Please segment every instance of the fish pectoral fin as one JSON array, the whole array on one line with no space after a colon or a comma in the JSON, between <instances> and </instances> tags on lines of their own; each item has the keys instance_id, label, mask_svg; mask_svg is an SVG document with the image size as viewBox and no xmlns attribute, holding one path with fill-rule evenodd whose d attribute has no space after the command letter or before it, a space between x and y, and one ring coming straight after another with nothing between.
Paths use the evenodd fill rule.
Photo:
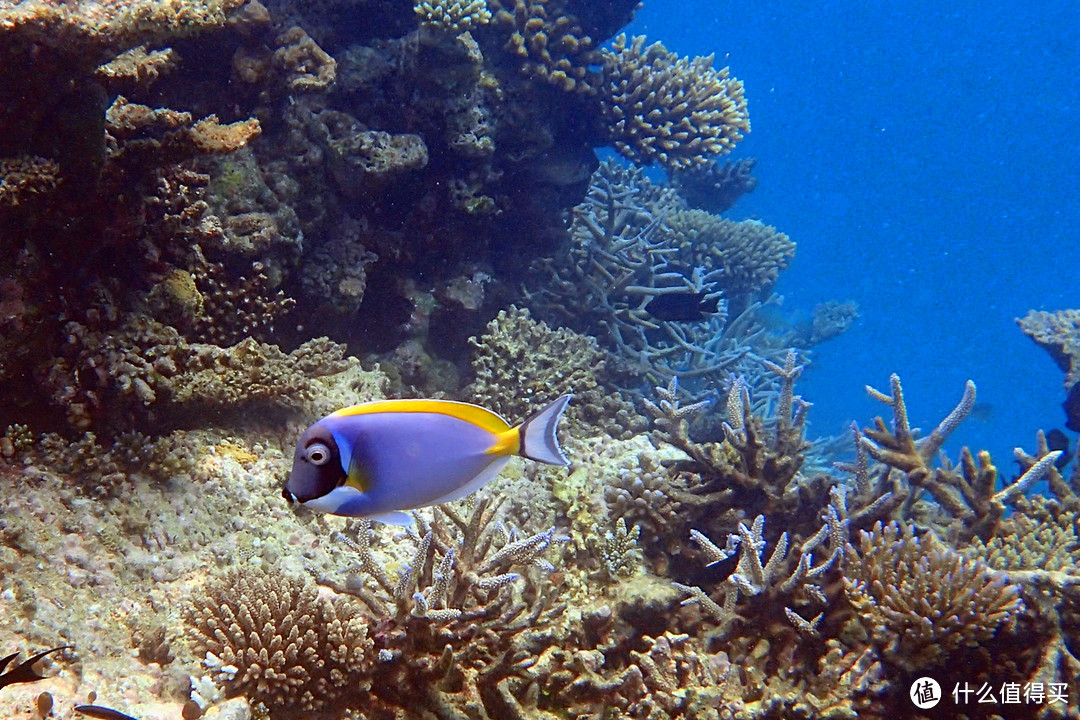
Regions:
<instances>
[{"instance_id":1,"label":"fish pectoral fin","mask_svg":"<svg viewBox=\"0 0 1080 720\"><path fill-rule=\"evenodd\" d=\"M404 527L410 527L414 525L415 521L411 514L401 511L392 511L366 516L368 519L377 521L386 524Z\"/></svg>"}]
</instances>

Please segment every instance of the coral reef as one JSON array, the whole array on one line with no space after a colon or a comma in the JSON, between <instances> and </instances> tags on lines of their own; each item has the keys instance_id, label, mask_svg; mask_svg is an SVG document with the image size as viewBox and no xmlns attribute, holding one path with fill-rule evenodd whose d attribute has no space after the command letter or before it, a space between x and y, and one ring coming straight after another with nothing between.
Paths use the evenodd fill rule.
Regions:
<instances>
[{"instance_id":1,"label":"coral reef","mask_svg":"<svg viewBox=\"0 0 1080 720\"><path fill-rule=\"evenodd\" d=\"M942 545L934 538L916 538L910 529L893 523L884 526L879 522L868 532L861 530L858 549L849 549L845 574L845 591L887 660L909 670L934 665L962 645L973 646L992 637L1002 627L1010 627L1023 609L1019 588L983 564Z\"/></svg>"},{"instance_id":2,"label":"coral reef","mask_svg":"<svg viewBox=\"0 0 1080 720\"><path fill-rule=\"evenodd\" d=\"M1016 319L1023 332L1049 353L1056 363L1066 374L1064 383L1068 395L1062 405L1066 415L1066 426L1071 430L1080 432L1080 310L1064 310L1053 313L1032 310L1023 318Z\"/></svg>"},{"instance_id":3,"label":"coral reef","mask_svg":"<svg viewBox=\"0 0 1080 720\"><path fill-rule=\"evenodd\" d=\"M719 162L750 128L743 85L709 58L680 58L659 44L617 34L635 15L637 0L427 0L420 2L249 0L29 0L0 5L0 473L0 642L8 651L75 645L76 654L50 657L47 678L3 688L9 715L69 719L90 695L137 717L375 718L884 718L910 715L910 678L1044 688L1045 694L1017 711L1018 718L1067 718L1080 701L1080 466L1056 437L1039 434L1008 479L985 451L945 455L946 441L975 406L975 384L928 434L914 428L899 378L870 394L890 411L842 442L807 437L809 405L795 390L813 345L848 329L858 314L854 303L822 302L806 329L765 327L781 301L771 290L792 259L796 242L766 222L721 217L754 185L753 161ZM470 399L517 422L554 394L574 393L562 440L574 464L558 469L515 460L474 497L417 512L404 530L287 507L279 495L299 429L322 414L390 393ZM1077 393L1074 311L1030 314L1020 326L1055 357ZM595 156L609 145L635 166ZM830 460L854 445L854 459L836 468Z\"/></svg>"},{"instance_id":4,"label":"coral reef","mask_svg":"<svg viewBox=\"0 0 1080 720\"><path fill-rule=\"evenodd\" d=\"M320 597L313 582L287 576L277 577L237 570L215 580L185 608L186 621L192 629L196 654L202 655L209 672L233 694L243 694L252 701L273 709L276 717L297 716L330 708L346 697L359 692L362 672L371 661L373 642L368 636L367 622L345 606Z\"/></svg>"},{"instance_id":5,"label":"coral reef","mask_svg":"<svg viewBox=\"0 0 1080 720\"><path fill-rule=\"evenodd\" d=\"M534 320L528 310L512 306L489 323L487 333L471 341L476 349L473 361L474 380L466 389L468 396L475 402L514 420L524 419L550 398L569 393L574 394L574 401L567 411L570 421L591 433L598 429L615 437L628 437L645 429L644 420L635 412L632 404L604 382L606 359L593 338L577 334L565 328L554 330L545 323Z\"/></svg>"},{"instance_id":6,"label":"coral reef","mask_svg":"<svg viewBox=\"0 0 1080 720\"><path fill-rule=\"evenodd\" d=\"M672 183L690 207L716 214L721 214L731 209L742 195L752 192L756 188L757 180L752 174L756 161L753 157L736 161L728 160L722 164L715 160L702 164L696 164L672 173Z\"/></svg>"},{"instance_id":7,"label":"coral reef","mask_svg":"<svg viewBox=\"0 0 1080 720\"><path fill-rule=\"evenodd\" d=\"M697 210L689 210L674 189L650 181L643 172L607 159L594 174L586 199L574 211L569 243L558 256L535 263L526 303L545 321L592 335L617 358L621 371L631 376L618 383L628 391L643 397L646 384L664 384L681 377L683 389L696 397L729 384L731 376L741 376L765 394L768 375L765 362L781 363L788 349L782 337L765 331L755 317L763 296L793 255L794 245L786 235L755 221L734 222Z\"/></svg>"},{"instance_id":8,"label":"coral reef","mask_svg":"<svg viewBox=\"0 0 1080 720\"><path fill-rule=\"evenodd\" d=\"M675 170L705 164L710 158L729 151L751 129L742 82L731 77L728 69L714 70L712 56L689 59L677 57L658 42L646 47L644 36L633 37L628 46L625 35L620 35L614 42L611 50L602 50L603 65L602 106L616 150L640 165L657 162L668 169Z\"/></svg>"}]
</instances>

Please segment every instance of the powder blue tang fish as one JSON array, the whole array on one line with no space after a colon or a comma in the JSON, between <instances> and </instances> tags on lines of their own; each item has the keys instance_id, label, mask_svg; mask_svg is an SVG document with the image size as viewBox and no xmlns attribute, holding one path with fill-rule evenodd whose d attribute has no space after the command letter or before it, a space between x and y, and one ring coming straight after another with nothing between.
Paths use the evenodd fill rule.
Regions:
<instances>
[{"instance_id":1,"label":"powder blue tang fish","mask_svg":"<svg viewBox=\"0 0 1080 720\"><path fill-rule=\"evenodd\" d=\"M321 512L353 517L366 517L393 524L411 524L411 517L404 511L449 502L474 492L498 474L514 454L551 465L570 465L557 440L557 425L572 396L564 394L517 426L511 426L497 414L473 404L438 400L390 400L369 402L339 410L311 425L298 440L292 471L282 494L286 499Z\"/></svg>"}]
</instances>

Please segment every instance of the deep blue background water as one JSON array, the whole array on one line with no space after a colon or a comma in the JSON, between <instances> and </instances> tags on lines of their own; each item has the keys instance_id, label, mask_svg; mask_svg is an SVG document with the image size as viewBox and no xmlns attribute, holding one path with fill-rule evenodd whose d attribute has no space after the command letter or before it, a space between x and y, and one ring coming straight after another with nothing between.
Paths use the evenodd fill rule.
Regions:
<instances>
[{"instance_id":1,"label":"deep blue background water","mask_svg":"<svg viewBox=\"0 0 1080 720\"><path fill-rule=\"evenodd\" d=\"M865 383L887 391L889 373L900 374L913 423L929 431L959 399L966 378L978 383L978 401L992 405L988 418L968 420L948 446L954 453L962 443L991 450L1002 473L1012 472L1012 447L1033 448L1035 430L1062 426L1063 376L1046 353L1022 334L1013 320L1031 309L1052 310L1080 307L1080 123L1080 8L1076 3L980 3L945 0L881 4L861 2L720 2L716 0L646 0L629 33L644 34L683 55L717 54L716 66L729 65L746 86L753 129L733 157L757 157L758 188L728 213L732 217L756 216L788 233L798 244L796 259L777 286L787 306L811 308L823 299L857 300L863 317L846 335L821 345L799 389L812 403L812 434L834 433L855 419L864 425L886 409L865 396Z\"/></svg>"}]
</instances>

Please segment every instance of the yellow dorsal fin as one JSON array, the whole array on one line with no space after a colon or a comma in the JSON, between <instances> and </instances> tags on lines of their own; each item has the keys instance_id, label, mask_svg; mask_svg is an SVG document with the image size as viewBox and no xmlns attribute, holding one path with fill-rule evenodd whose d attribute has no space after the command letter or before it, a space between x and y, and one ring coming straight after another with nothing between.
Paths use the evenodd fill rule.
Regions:
<instances>
[{"instance_id":1,"label":"yellow dorsal fin","mask_svg":"<svg viewBox=\"0 0 1080 720\"><path fill-rule=\"evenodd\" d=\"M501 437L505 433L511 429L510 424L497 414L477 405L453 401L421 399L404 399L375 401L345 408L332 413L332 416L341 417L369 414L390 413L433 413L451 416L470 423Z\"/></svg>"}]
</instances>

